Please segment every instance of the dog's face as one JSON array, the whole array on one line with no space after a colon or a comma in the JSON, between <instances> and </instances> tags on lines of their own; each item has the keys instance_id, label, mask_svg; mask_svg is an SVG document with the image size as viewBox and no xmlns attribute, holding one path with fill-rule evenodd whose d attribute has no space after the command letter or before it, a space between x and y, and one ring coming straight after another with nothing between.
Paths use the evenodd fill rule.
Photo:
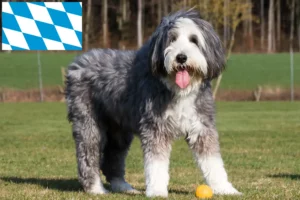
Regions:
<instances>
[{"instance_id":1,"label":"dog's face","mask_svg":"<svg viewBox=\"0 0 300 200\"><path fill-rule=\"evenodd\" d=\"M219 38L209 23L201 19L196 11L189 11L185 12L180 12L165 18L162 21L151 40L152 49L151 54L151 64L153 73L160 76L163 81L170 89L174 89L178 92L187 93L199 86L203 80L211 80L219 75L225 65L225 57L223 47Z\"/></svg>"}]
</instances>

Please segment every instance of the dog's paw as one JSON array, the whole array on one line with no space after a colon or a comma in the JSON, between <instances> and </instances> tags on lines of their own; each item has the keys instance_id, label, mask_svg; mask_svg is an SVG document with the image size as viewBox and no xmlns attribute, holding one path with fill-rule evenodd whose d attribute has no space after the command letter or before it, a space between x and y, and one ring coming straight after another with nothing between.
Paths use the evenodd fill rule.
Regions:
<instances>
[{"instance_id":1,"label":"dog's paw","mask_svg":"<svg viewBox=\"0 0 300 200\"><path fill-rule=\"evenodd\" d=\"M129 184L126 181L118 179L115 179L110 182L111 186L112 193L113 192L122 192L132 194L140 194L141 192L135 189Z\"/></svg>"},{"instance_id":2,"label":"dog's paw","mask_svg":"<svg viewBox=\"0 0 300 200\"><path fill-rule=\"evenodd\" d=\"M242 193L238 191L238 190L233 187L231 183L223 183L225 184L220 184L212 186L212 187L214 194L219 195L242 195Z\"/></svg>"},{"instance_id":3,"label":"dog's paw","mask_svg":"<svg viewBox=\"0 0 300 200\"><path fill-rule=\"evenodd\" d=\"M92 187L91 189L87 189L86 192L90 194L97 195L101 195L109 193L110 192L103 187Z\"/></svg>"},{"instance_id":4,"label":"dog's paw","mask_svg":"<svg viewBox=\"0 0 300 200\"><path fill-rule=\"evenodd\" d=\"M133 188L132 189L124 191L125 193L130 194L142 194L142 192Z\"/></svg>"},{"instance_id":5,"label":"dog's paw","mask_svg":"<svg viewBox=\"0 0 300 200\"><path fill-rule=\"evenodd\" d=\"M147 189L146 192L146 196L151 198L155 197L159 197L166 198L168 197L168 192L167 190L157 189Z\"/></svg>"}]
</instances>

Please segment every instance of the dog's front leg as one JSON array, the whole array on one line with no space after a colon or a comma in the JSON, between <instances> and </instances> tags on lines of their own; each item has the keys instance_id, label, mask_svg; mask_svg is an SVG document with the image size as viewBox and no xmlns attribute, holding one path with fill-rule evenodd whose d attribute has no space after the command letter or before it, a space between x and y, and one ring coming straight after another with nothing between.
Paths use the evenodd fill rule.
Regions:
<instances>
[{"instance_id":1,"label":"dog's front leg","mask_svg":"<svg viewBox=\"0 0 300 200\"><path fill-rule=\"evenodd\" d=\"M171 141L170 141L160 134L155 134L151 133L151 135L145 134L141 139L142 146L144 155L144 165L146 185L146 197L168 197L169 169L169 163L171 148Z\"/></svg>"},{"instance_id":2,"label":"dog's front leg","mask_svg":"<svg viewBox=\"0 0 300 200\"><path fill-rule=\"evenodd\" d=\"M221 157L218 139L218 135L216 129L211 129L205 128L201 134L192 134L187 137L187 141L194 154L196 161L202 172L207 183L213 190L215 194L236 195L242 194L236 190L228 180L227 174L224 167L222 158Z\"/></svg>"}]
</instances>

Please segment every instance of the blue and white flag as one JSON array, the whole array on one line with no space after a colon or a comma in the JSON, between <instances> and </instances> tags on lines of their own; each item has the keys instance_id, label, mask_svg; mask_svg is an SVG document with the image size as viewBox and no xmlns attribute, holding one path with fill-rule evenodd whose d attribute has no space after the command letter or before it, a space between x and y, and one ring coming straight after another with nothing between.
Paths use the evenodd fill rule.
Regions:
<instances>
[{"instance_id":1,"label":"blue and white flag","mask_svg":"<svg viewBox=\"0 0 300 200\"><path fill-rule=\"evenodd\" d=\"M82 2L6 2L2 2L2 50L82 50Z\"/></svg>"}]
</instances>

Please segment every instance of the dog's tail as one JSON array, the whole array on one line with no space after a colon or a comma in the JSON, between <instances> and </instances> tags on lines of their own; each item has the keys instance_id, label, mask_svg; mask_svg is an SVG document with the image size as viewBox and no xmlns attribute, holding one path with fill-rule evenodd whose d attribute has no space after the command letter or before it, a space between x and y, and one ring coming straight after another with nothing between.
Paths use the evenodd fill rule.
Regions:
<instances>
[{"instance_id":1,"label":"dog's tail","mask_svg":"<svg viewBox=\"0 0 300 200\"><path fill-rule=\"evenodd\" d=\"M86 112L92 112L91 105L91 83L96 77L97 72L93 71L94 70L92 66L97 59L97 49L93 49L81 55L75 58L75 59L68 67L66 72L65 83L65 96L68 108L68 119L72 122L76 118L78 118L78 113L86 114Z\"/></svg>"},{"instance_id":2,"label":"dog's tail","mask_svg":"<svg viewBox=\"0 0 300 200\"><path fill-rule=\"evenodd\" d=\"M70 64L66 72L65 83L65 95L68 111L68 118L70 122L72 122L78 118L80 114L81 113L90 111L89 104L90 106L90 90L89 86L88 79L84 78L84 77L87 72L86 71L88 70L77 61L79 59L77 59L72 63Z\"/></svg>"}]
</instances>

